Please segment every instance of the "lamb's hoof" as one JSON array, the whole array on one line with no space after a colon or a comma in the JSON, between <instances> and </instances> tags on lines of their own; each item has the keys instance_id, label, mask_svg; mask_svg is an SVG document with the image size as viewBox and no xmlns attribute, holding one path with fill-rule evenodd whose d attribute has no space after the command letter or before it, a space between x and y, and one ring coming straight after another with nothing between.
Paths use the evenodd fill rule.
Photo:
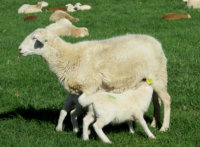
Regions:
<instances>
[{"instance_id":1,"label":"lamb's hoof","mask_svg":"<svg viewBox=\"0 0 200 147\"><path fill-rule=\"evenodd\" d=\"M79 129L77 128L75 128L74 127L73 132L78 133Z\"/></svg>"},{"instance_id":2,"label":"lamb's hoof","mask_svg":"<svg viewBox=\"0 0 200 147\"><path fill-rule=\"evenodd\" d=\"M152 120L151 127L155 128L156 126L156 125L155 121L153 121Z\"/></svg>"},{"instance_id":3,"label":"lamb's hoof","mask_svg":"<svg viewBox=\"0 0 200 147\"><path fill-rule=\"evenodd\" d=\"M162 128L158 131L162 132L166 132L168 129L168 127L160 127Z\"/></svg>"},{"instance_id":4,"label":"lamb's hoof","mask_svg":"<svg viewBox=\"0 0 200 147\"><path fill-rule=\"evenodd\" d=\"M105 141L105 143L109 144L113 144L112 143L111 141Z\"/></svg>"},{"instance_id":5,"label":"lamb's hoof","mask_svg":"<svg viewBox=\"0 0 200 147\"><path fill-rule=\"evenodd\" d=\"M58 127L58 125L55 130L58 132L61 132L62 131L62 127Z\"/></svg>"},{"instance_id":6,"label":"lamb's hoof","mask_svg":"<svg viewBox=\"0 0 200 147\"><path fill-rule=\"evenodd\" d=\"M149 137L149 138L154 139L155 139L157 138L153 135L152 135L150 136Z\"/></svg>"}]
</instances>

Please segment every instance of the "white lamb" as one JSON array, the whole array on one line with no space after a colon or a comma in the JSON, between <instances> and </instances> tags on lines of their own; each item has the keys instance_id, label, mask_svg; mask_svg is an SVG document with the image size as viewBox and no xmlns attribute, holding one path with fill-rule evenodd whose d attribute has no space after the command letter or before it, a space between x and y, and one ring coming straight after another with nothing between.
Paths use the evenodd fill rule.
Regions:
<instances>
[{"instance_id":1,"label":"white lamb","mask_svg":"<svg viewBox=\"0 0 200 147\"><path fill-rule=\"evenodd\" d=\"M200 0L188 0L187 5L188 8L200 8Z\"/></svg>"},{"instance_id":2,"label":"white lamb","mask_svg":"<svg viewBox=\"0 0 200 147\"><path fill-rule=\"evenodd\" d=\"M124 90L132 89L145 77L151 76L154 81L152 87L164 104L164 115L163 124L160 131L165 131L169 128L170 116L170 105L171 99L167 91L167 61L160 43L153 37L146 35L125 35L104 40L90 41L85 41L72 44L64 41L54 33L46 29L37 29L25 38L19 47L19 51L23 56L32 55L41 55L47 62L51 71L57 75L59 81L69 93L79 95L83 93L88 96L100 90L110 92L116 92L120 93L126 91ZM67 115L67 111L73 102L68 98L66 104L61 111L57 127L57 130L62 130L62 120ZM82 106L77 106L73 113L77 116L82 110Z\"/></svg>"},{"instance_id":3,"label":"white lamb","mask_svg":"<svg viewBox=\"0 0 200 147\"><path fill-rule=\"evenodd\" d=\"M33 13L42 12L42 8L48 6L48 3L44 1L40 1L42 2L38 2L37 5L24 4L18 9L18 13Z\"/></svg>"},{"instance_id":4,"label":"white lamb","mask_svg":"<svg viewBox=\"0 0 200 147\"><path fill-rule=\"evenodd\" d=\"M155 138L155 137L151 132L148 127L143 117L143 114L147 111L151 101L153 92L153 88L148 83L143 81L138 88L126 91L120 94L116 94L108 92L98 92L89 96L81 96L78 100L80 104L84 107L88 107L89 106L87 115L84 117L83 122L83 137L84 141L89 139L88 132L88 128L91 123L95 121L96 121L93 125L94 128L97 134L101 139L103 142L107 143L111 143L111 142L107 137L102 130L102 128L110 123L115 124L123 123L124 122L128 122L130 133L134 133L133 127L132 126L132 122L133 120L137 120L141 125L147 134L150 138Z\"/></svg>"},{"instance_id":5,"label":"white lamb","mask_svg":"<svg viewBox=\"0 0 200 147\"><path fill-rule=\"evenodd\" d=\"M67 36L80 37L84 37L89 35L88 30L88 29L84 27L80 27L80 28L73 25L68 19L63 18L59 20L54 23L51 24L46 27L46 29L53 31L55 33L60 36Z\"/></svg>"},{"instance_id":6,"label":"white lamb","mask_svg":"<svg viewBox=\"0 0 200 147\"><path fill-rule=\"evenodd\" d=\"M65 5L67 9L68 12L74 12L78 10L77 7L73 6L72 4L68 4L66 5Z\"/></svg>"},{"instance_id":7,"label":"white lamb","mask_svg":"<svg viewBox=\"0 0 200 147\"><path fill-rule=\"evenodd\" d=\"M83 5L80 3L76 3L75 6L78 10L87 10L91 9L91 6L86 4L84 5Z\"/></svg>"}]
</instances>

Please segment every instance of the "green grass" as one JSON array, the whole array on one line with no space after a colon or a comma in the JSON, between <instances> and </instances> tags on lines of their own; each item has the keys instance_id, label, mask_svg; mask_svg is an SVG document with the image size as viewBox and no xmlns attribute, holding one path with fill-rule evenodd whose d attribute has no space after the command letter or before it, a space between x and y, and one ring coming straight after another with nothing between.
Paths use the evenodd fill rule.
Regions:
<instances>
[{"instance_id":1,"label":"green grass","mask_svg":"<svg viewBox=\"0 0 200 147\"><path fill-rule=\"evenodd\" d=\"M22 57L18 53L18 47L25 37L37 28L44 27L50 23L48 19L51 13L42 13L34 14L39 17L37 21L24 22L25 14L17 14L17 9L24 3L30 3L35 4L37 0L22 0L18 1L14 0L1 0L0 9L1 16L0 23L0 146L34 147L41 146L53 147L58 146L65 146L69 147L80 146L143 146L177 146L181 147L186 146L200 146L200 111L200 82L199 78L200 68L200 10L191 9L187 9L184 3L180 0L108 0L84 0L80 2L91 4L92 9L88 11L79 11L70 14L80 19L79 22L74 23L74 25L88 27L90 35L84 38L80 38L64 37L65 41L76 42L83 40L103 39L128 33L147 34L154 36L162 43L164 51L168 60L168 75L169 77L168 90L172 98L171 113L171 120L170 129L164 133L159 132L157 128L150 128L157 138L156 140L149 139L141 127L137 123L134 135L129 134L126 125L114 126L106 126L105 132L113 143L112 145L107 145L101 142L94 132L92 133L91 140L86 142L81 140L81 133L76 134L72 132L72 127L68 117L66 119L63 132L54 132L60 110L65 100L67 93L59 83L53 73L50 72L47 65L41 57L35 56ZM187 20L165 21L160 18L167 13L189 13L193 17ZM51 0L45 0L49 3L49 7L62 6L68 3L76 4L77 0L68 1L64 0L55 1ZM149 112L145 115L149 126L153 110L151 105Z\"/></svg>"}]
</instances>

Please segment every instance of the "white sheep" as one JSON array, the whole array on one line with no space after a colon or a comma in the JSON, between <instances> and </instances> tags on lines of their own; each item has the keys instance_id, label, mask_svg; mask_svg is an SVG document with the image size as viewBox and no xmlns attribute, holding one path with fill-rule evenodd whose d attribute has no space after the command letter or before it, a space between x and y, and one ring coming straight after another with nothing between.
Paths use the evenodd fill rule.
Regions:
<instances>
[{"instance_id":1,"label":"white sheep","mask_svg":"<svg viewBox=\"0 0 200 147\"><path fill-rule=\"evenodd\" d=\"M187 7L190 8L200 8L200 0L188 0L187 3Z\"/></svg>"},{"instance_id":2,"label":"white sheep","mask_svg":"<svg viewBox=\"0 0 200 147\"><path fill-rule=\"evenodd\" d=\"M59 20L54 23L51 24L46 27L46 29L53 31L55 33L60 36L67 36L80 37L84 37L89 35L88 30L87 28L83 27L77 27L72 24L68 19L63 18Z\"/></svg>"},{"instance_id":3,"label":"white sheep","mask_svg":"<svg viewBox=\"0 0 200 147\"><path fill-rule=\"evenodd\" d=\"M71 4L67 4L65 5L66 7L68 12L74 12L78 10L77 7L76 7Z\"/></svg>"},{"instance_id":4,"label":"white sheep","mask_svg":"<svg viewBox=\"0 0 200 147\"><path fill-rule=\"evenodd\" d=\"M78 10L87 10L91 9L91 6L86 4L84 5L83 5L80 3L76 3L75 6Z\"/></svg>"},{"instance_id":5,"label":"white sheep","mask_svg":"<svg viewBox=\"0 0 200 147\"><path fill-rule=\"evenodd\" d=\"M42 2L38 2L37 5L24 4L18 9L18 13L33 13L42 12L42 8L48 6L48 3L44 1L40 1Z\"/></svg>"},{"instance_id":6,"label":"white sheep","mask_svg":"<svg viewBox=\"0 0 200 147\"><path fill-rule=\"evenodd\" d=\"M63 18L65 18L71 21L76 21L76 22L80 20L77 18L72 17L72 16L65 12L61 10L59 10L55 11L50 17L49 20L52 21L57 21Z\"/></svg>"},{"instance_id":7,"label":"white sheep","mask_svg":"<svg viewBox=\"0 0 200 147\"><path fill-rule=\"evenodd\" d=\"M120 94L116 94L108 92L98 92L89 96L85 96L85 95L80 96L78 100L80 104L84 107L88 107L89 106L87 115L84 117L83 122L83 137L84 141L89 139L88 132L88 128L91 123L95 121L93 125L94 128L97 134L101 139L103 142L107 143L111 143L111 142L102 130L103 127L111 123L114 124L119 124L124 122L128 122L130 133L134 133L133 127L132 126L132 122L133 120L137 120L150 138L155 138L155 137L151 132L148 127L143 117L144 113L147 111L151 101L153 92L153 88L148 83L143 81L139 84L140 86L134 90L135 89L128 90Z\"/></svg>"},{"instance_id":8,"label":"white sheep","mask_svg":"<svg viewBox=\"0 0 200 147\"><path fill-rule=\"evenodd\" d=\"M54 33L46 29L37 29L25 38L19 47L19 52L24 56L36 54L42 56L47 62L51 71L57 75L59 81L69 93L79 95L82 93L88 96L100 90L111 92L122 92L126 90L134 88L136 84L140 82L144 77L148 77L149 74L154 81L152 87L162 101L164 105L164 115L163 124L160 131L165 131L169 128L170 116L170 107L171 99L167 91L167 61L160 43L153 37L146 35L130 35L132 34L112 38L104 40L90 41L84 41L72 44L64 41ZM82 108L78 105L73 113L78 115ZM60 112L65 112L64 117L66 116L68 110L67 105ZM71 102L65 102L69 104Z\"/></svg>"}]
</instances>

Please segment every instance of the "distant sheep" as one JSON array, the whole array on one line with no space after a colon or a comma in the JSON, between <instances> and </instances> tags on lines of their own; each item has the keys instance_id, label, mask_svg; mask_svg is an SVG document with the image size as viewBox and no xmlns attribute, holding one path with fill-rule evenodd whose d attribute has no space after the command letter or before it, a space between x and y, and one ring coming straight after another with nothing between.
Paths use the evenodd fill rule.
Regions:
<instances>
[{"instance_id":1,"label":"distant sheep","mask_svg":"<svg viewBox=\"0 0 200 147\"><path fill-rule=\"evenodd\" d=\"M184 19L188 19L192 17L188 14L179 14L173 13L169 13L165 15L162 17L162 19L171 20Z\"/></svg>"},{"instance_id":2,"label":"distant sheep","mask_svg":"<svg viewBox=\"0 0 200 147\"><path fill-rule=\"evenodd\" d=\"M50 17L49 20L52 21L57 21L63 18L65 18L71 21L75 21L76 22L80 20L77 18L72 17L72 16L65 12L61 10L59 10L55 11Z\"/></svg>"},{"instance_id":3,"label":"distant sheep","mask_svg":"<svg viewBox=\"0 0 200 147\"><path fill-rule=\"evenodd\" d=\"M18 13L33 13L42 12L42 8L48 6L48 3L44 1L40 1L42 2L38 2L37 5L33 5L27 4L22 5L18 10Z\"/></svg>"},{"instance_id":4,"label":"distant sheep","mask_svg":"<svg viewBox=\"0 0 200 147\"><path fill-rule=\"evenodd\" d=\"M110 123L115 124L119 124L124 122L128 122L130 132L134 134L134 130L132 126L132 122L133 120L137 120L150 138L155 138L155 137L151 132L148 127L143 117L143 114L147 111L151 101L153 93L153 88L146 82L141 82L139 87L138 88L126 91L120 94L116 94L107 92L98 92L89 96L82 95L78 100L80 104L84 107L88 107L89 106L87 115L84 117L83 122L83 137L84 141L89 139L88 132L88 128L91 123L95 121L93 125L94 128L97 134L101 139L103 142L108 143L112 143L104 133L102 129L102 128Z\"/></svg>"},{"instance_id":5,"label":"distant sheep","mask_svg":"<svg viewBox=\"0 0 200 147\"><path fill-rule=\"evenodd\" d=\"M68 12L74 12L78 10L77 7L76 7L71 4L67 4L66 7Z\"/></svg>"},{"instance_id":6,"label":"distant sheep","mask_svg":"<svg viewBox=\"0 0 200 147\"><path fill-rule=\"evenodd\" d=\"M86 4L84 5L83 5L80 3L76 3L75 6L78 10L87 10L91 9L91 6Z\"/></svg>"},{"instance_id":7,"label":"distant sheep","mask_svg":"<svg viewBox=\"0 0 200 147\"><path fill-rule=\"evenodd\" d=\"M51 71L57 75L59 81L69 93L78 95L83 94L89 96L99 91L104 91L117 93L121 93L129 89L133 89L144 77L150 76L154 82L152 86L154 90L162 101L164 105L164 115L163 124L160 131L165 131L169 128L170 116L170 109L171 99L167 91L167 61L159 41L152 37L147 35L127 35L110 38L111 39L92 41L84 41L76 43L68 43L63 40L54 33L46 29L37 29L25 38L18 49L23 56L32 55L41 55L47 62ZM65 105L61 111L60 117L67 116L68 105ZM82 109L82 106L77 106L74 111L77 118ZM69 104L70 99L67 99L67 104ZM61 112L66 112L63 116ZM58 130L62 130L62 128L58 128ZM78 96L74 97L78 99ZM63 121L58 121L59 123Z\"/></svg>"},{"instance_id":8,"label":"distant sheep","mask_svg":"<svg viewBox=\"0 0 200 147\"><path fill-rule=\"evenodd\" d=\"M200 8L200 0L188 0L187 5L188 8Z\"/></svg>"},{"instance_id":9,"label":"distant sheep","mask_svg":"<svg viewBox=\"0 0 200 147\"><path fill-rule=\"evenodd\" d=\"M80 28L75 26L68 20L64 18L63 18L59 20L54 23L49 25L49 26L46 27L46 29L53 31L55 33L60 36L67 36L80 37L84 37L89 35L88 30L88 29L84 27L80 27Z\"/></svg>"}]
</instances>

